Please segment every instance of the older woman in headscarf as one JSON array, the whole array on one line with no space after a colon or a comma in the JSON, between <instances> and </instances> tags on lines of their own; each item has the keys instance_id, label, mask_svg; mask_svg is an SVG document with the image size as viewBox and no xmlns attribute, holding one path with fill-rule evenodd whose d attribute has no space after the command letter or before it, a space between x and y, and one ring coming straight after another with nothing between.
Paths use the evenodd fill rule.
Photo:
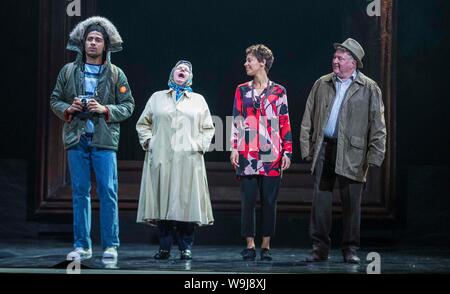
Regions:
<instances>
[{"instance_id":1,"label":"older woman in headscarf","mask_svg":"<svg viewBox=\"0 0 450 294\"><path fill-rule=\"evenodd\" d=\"M154 259L168 259L170 255L173 233L178 234L178 244L181 259L192 259L191 249L193 242L194 230L195 226L211 225L214 221L211 207L205 165L203 155L209 148L215 130L208 106L203 96L192 91L191 87L193 78L192 65L189 61L182 60L176 63L170 74L168 83L169 89L156 92L150 97L142 114L137 123L136 128L142 148L146 151L141 184L137 222L157 225L159 233L159 251L155 254Z\"/></svg>"}]
</instances>

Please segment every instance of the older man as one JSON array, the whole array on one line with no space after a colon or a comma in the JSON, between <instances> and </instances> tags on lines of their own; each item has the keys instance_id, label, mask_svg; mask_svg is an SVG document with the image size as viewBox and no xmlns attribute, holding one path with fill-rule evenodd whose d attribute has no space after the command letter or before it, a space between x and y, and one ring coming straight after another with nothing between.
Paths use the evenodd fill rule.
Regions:
<instances>
[{"instance_id":1,"label":"older man","mask_svg":"<svg viewBox=\"0 0 450 294\"><path fill-rule=\"evenodd\" d=\"M332 193L335 182L338 181L342 205L343 232L342 249L344 262L351 263L359 263L357 252L360 242L360 208L362 192L368 169L381 166L384 158L386 134L384 115L384 108L381 91L377 84L360 71L363 66L362 60L365 54L361 45L356 41L350 38L341 43L334 43L335 52L332 61L333 73L323 76L316 81L308 97L301 127L300 140L302 158L308 161L312 161L311 171L315 175L314 186L314 192L311 215L310 234L313 244L313 250L305 261L311 262L327 260L331 243L330 232L332 221Z\"/></svg>"}]
</instances>

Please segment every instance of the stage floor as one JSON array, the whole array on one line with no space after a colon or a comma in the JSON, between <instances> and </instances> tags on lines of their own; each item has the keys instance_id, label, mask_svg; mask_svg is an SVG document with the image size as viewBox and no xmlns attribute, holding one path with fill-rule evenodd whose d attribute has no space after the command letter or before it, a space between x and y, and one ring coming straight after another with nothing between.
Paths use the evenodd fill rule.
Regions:
<instances>
[{"instance_id":1,"label":"stage floor","mask_svg":"<svg viewBox=\"0 0 450 294\"><path fill-rule=\"evenodd\" d=\"M450 273L450 250L445 248L429 247L413 247L409 248L389 247L365 248L358 253L362 261L360 265L352 265L343 263L340 249L332 249L329 261L316 263L307 263L303 261L305 256L309 253L310 248L272 248L273 261L255 261L247 262L242 260L239 253L243 248L236 246L193 246L193 261L183 261L179 259L179 250L174 246L170 260L161 261L154 260L153 256L158 248L156 245L138 244L123 244L119 250L119 256L117 264L103 263L101 257L102 252L100 247L94 247L93 258L82 262L81 273L92 274L117 274L122 273L141 274L165 274L170 273L181 274L215 273L219 274L250 273L297 273L306 274L329 273L367 273L368 263L372 263L366 259L368 252L376 252L380 254L381 261L380 266L381 273ZM64 259L71 248L71 244L57 241L32 241L28 240L19 242L0 242L0 273L66 273L69 262Z\"/></svg>"}]
</instances>

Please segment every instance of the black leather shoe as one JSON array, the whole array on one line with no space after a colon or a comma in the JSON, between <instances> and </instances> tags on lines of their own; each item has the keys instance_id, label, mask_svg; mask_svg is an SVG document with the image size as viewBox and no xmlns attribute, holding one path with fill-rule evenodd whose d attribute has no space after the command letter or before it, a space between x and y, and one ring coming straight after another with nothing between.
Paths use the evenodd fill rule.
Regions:
<instances>
[{"instance_id":1,"label":"black leather shoe","mask_svg":"<svg viewBox=\"0 0 450 294\"><path fill-rule=\"evenodd\" d=\"M260 254L260 259L263 261L271 261L272 259L272 257L269 249L267 248L262 248Z\"/></svg>"},{"instance_id":2,"label":"black leather shoe","mask_svg":"<svg viewBox=\"0 0 450 294\"><path fill-rule=\"evenodd\" d=\"M343 251L343 258L345 263L355 264L359 264L360 262L360 258L357 256L356 251L352 250L348 251Z\"/></svg>"},{"instance_id":3,"label":"black leather shoe","mask_svg":"<svg viewBox=\"0 0 450 294\"><path fill-rule=\"evenodd\" d=\"M154 256L154 259L160 260L164 260L169 258L170 256L170 251L160 249Z\"/></svg>"},{"instance_id":4,"label":"black leather shoe","mask_svg":"<svg viewBox=\"0 0 450 294\"><path fill-rule=\"evenodd\" d=\"M328 254L318 252L318 251L313 250L310 254L311 255L306 256L305 259L306 262L314 262L327 261L328 259Z\"/></svg>"},{"instance_id":5,"label":"black leather shoe","mask_svg":"<svg viewBox=\"0 0 450 294\"><path fill-rule=\"evenodd\" d=\"M192 255L191 250L187 249L186 250L182 250L180 254L180 259L183 260L190 260L192 259Z\"/></svg>"},{"instance_id":6,"label":"black leather shoe","mask_svg":"<svg viewBox=\"0 0 450 294\"><path fill-rule=\"evenodd\" d=\"M243 250L242 249L241 253L243 260L255 260L256 256L256 252L255 248L247 248Z\"/></svg>"}]
</instances>

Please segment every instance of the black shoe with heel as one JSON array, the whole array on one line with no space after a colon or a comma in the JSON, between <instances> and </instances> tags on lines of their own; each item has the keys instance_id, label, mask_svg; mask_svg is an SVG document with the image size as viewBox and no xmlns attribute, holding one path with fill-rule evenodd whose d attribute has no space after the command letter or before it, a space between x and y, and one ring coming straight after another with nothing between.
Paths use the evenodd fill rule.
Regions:
<instances>
[{"instance_id":1,"label":"black shoe with heel","mask_svg":"<svg viewBox=\"0 0 450 294\"><path fill-rule=\"evenodd\" d=\"M272 257L269 249L267 248L262 248L260 254L260 259L263 261L271 261L272 259Z\"/></svg>"},{"instance_id":2,"label":"black shoe with heel","mask_svg":"<svg viewBox=\"0 0 450 294\"><path fill-rule=\"evenodd\" d=\"M247 248L241 251L241 255L243 259L244 260L255 260L256 256L256 252L255 248Z\"/></svg>"}]
</instances>

